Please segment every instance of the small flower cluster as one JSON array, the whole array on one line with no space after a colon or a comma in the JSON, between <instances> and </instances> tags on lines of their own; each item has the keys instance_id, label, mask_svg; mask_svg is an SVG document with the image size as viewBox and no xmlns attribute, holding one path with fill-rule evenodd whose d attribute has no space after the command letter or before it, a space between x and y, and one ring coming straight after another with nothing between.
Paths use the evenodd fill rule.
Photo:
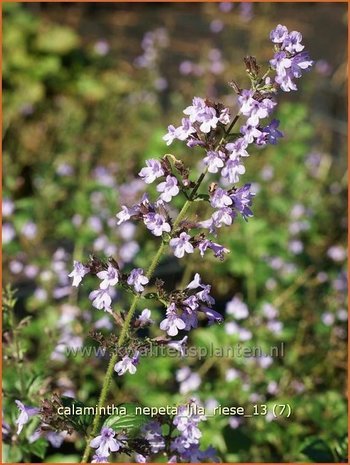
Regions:
<instances>
[{"instance_id":1,"label":"small flower cluster","mask_svg":"<svg viewBox=\"0 0 350 465\"><path fill-rule=\"evenodd\" d=\"M107 427L103 427L100 434L96 437L90 442L90 446L96 450L94 457L93 455L92 463L103 463L108 462L108 458L112 452L118 452L124 446L127 439L126 435L122 433L118 434L111 428Z\"/></svg>"},{"instance_id":2,"label":"small flower cluster","mask_svg":"<svg viewBox=\"0 0 350 465\"><path fill-rule=\"evenodd\" d=\"M167 297L169 304L166 310L166 318L161 321L160 325L160 329L166 331L169 336L176 336L180 330L190 331L192 328L196 328L198 324L198 312L202 313L208 318L209 323L222 322L222 316L211 307L216 301L210 294L211 286L202 284L200 276L197 272L195 276L184 291L174 291Z\"/></svg>"},{"instance_id":3,"label":"small flower cluster","mask_svg":"<svg viewBox=\"0 0 350 465\"><path fill-rule=\"evenodd\" d=\"M145 284L148 284L149 280L144 274L144 270L140 268L134 268L128 275L120 274L118 263L114 259L110 259L109 263L105 264L95 259L94 259L87 266L77 261L74 261L73 271L68 275L73 279L72 285L78 287L85 275L90 272L97 275L97 276L101 281L98 289L91 292L89 296L93 306L98 309L102 309L108 313L112 313L111 305L112 301L112 296L114 292L114 287L119 283L129 288L135 293L143 293Z\"/></svg>"},{"instance_id":4,"label":"small flower cluster","mask_svg":"<svg viewBox=\"0 0 350 465\"><path fill-rule=\"evenodd\" d=\"M198 426L200 422L206 420L206 416L202 414L191 411L191 406L197 405L196 399L191 399L189 405L179 406L178 413L174 418L173 423L180 433L176 438L171 441L170 450L175 453L169 460L170 463L175 463L179 460L184 462L193 463L200 463L207 460L215 460L216 456L216 450L210 447L202 452L199 448L199 442L202 434Z\"/></svg>"},{"instance_id":5,"label":"small flower cluster","mask_svg":"<svg viewBox=\"0 0 350 465\"><path fill-rule=\"evenodd\" d=\"M289 32L287 27L279 24L273 31L271 31L270 37L276 48L276 52L273 59L269 61L271 66L276 72L275 82L280 86L283 91L288 92L292 90L298 90L294 80L300 78L303 72L311 68L313 62L310 58L308 52L304 51L304 45L301 43L302 39L302 35L300 32L294 31Z\"/></svg>"}]
</instances>

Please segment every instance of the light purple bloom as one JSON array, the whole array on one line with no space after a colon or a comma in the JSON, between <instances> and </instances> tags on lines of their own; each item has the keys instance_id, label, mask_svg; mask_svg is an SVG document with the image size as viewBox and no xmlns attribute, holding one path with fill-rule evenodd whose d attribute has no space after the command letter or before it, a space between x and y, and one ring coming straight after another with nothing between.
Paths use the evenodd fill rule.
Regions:
<instances>
[{"instance_id":1,"label":"light purple bloom","mask_svg":"<svg viewBox=\"0 0 350 465\"><path fill-rule=\"evenodd\" d=\"M170 233L171 229L170 225L163 216L157 213L149 213L144 216L144 222L147 228L156 236L160 236L165 232Z\"/></svg>"},{"instance_id":2,"label":"light purple bloom","mask_svg":"<svg viewBox=\"0 0 350 465\"><path fill-rule=\"evenodd\" d=\"M211 196L210 202L213 208L223 208L233 204L232 200L228 194L224 189L218 187L213 193Z\"/></svg>"},{"instance_id":3,"label":"light purple bloom","mask_svg":"<svg viewBox=\"0 0 350 465\"><path fill-rule=\"evenodd\" d=\"M304 48L304 47L301 43L302 39L302 35L300 32L296 31L291 31L285 39L283 43L283 48L289 52L289 53L294 54L301 52Z\"/></svg>"},{"instance_id":4,"label":"light purple bloom","mask_svg":"<svg viewBox=\"0 0 350 465\"><path fill-rule=\"evenodd\" d=\"M246 170L244 166L241 161L240 157L236 156L230 156L221 172L221 174L223 177L228 179L229 183L235 183L239 182L239 176L244 174Z\"/></svg>"},{"instance_id":5,"label":"light purple bloom","mask_svg":"<svg viewBox=\"0 0 350 465\"><path fill-rule=\"evenodd\" d=\"M278 76L286 76L287 72L287 70L291 67L292 63L292 60L287 56L286 52L280 51L275 54L273 59L270 60L270 64L272 68L276 70Z\"/></svg>"},{"instance_id":6,"label":"light purple bloom","mask_svg":"<svg viewBox=\"0 0 350 465\"><path fill-rule=\"evenodd\" d=\"M196 132L195 128L193 127L189 118L183 118L182 121L182 125L177 128L176 131L176 135L178 139L182 141L187 139L190 135Z\"/></svg>"},{"instance_id":7,"label":"light purple bloom","mask_svg":"<svg viewBox=\"0 0 350 465\"><path fill-rule=\"evenodd\" d=\"M83 278L90 270L80 262L74 260L73 270L68 276L73 278L72 286L78 287Z\"/></svg>"},{"instance_id":8,"label":"light purple bloom","mask_svg":"<svg viewBox=\"0 0 350 465\"><path fill-rule=\"evenodd\" d=\"M168 347L174 348L174 349L179 351L181 356L184 356L184 352L185 350L184 346L186 345L188 338L188 336L185 336L182 340L176 341L172 341L168 343Z\"/></svg>"},{"instance_id":9,"label":"light purple bloom","mask_svg":"<svg viewBox=\"0 0 350 465\"><path fill-rule=\"evenodd\" d=\"M163 136L163 140L166 141L166 142L168 146L172 144L172 143L177 137L178 132L177 132L176 128L172 125L169 125L168 128L168 133Z\"/></svg>"},{"instance_id":10,"label":"light purple bloom","mask_svg":"<svg viewBox=\"0 0 350 465\"><path fill-rule=\"evenodd\" d=\"M17 434L20 434L22 430L24 425L28 422L30 418L38 414L40 410L39 408L24 405L21 401L17 400L15 400L15 402L20 411L20 413L18 417L15 422L18 426L17 430Z\"/></svg>"},{"instance_id":11,"label":"light purple bloom","mask_svg":"<svg viewBox=\"0 0 350 465\"><path fill-rule=\"evenodd\" d=\"M198 118L199 122L201 122L200 129L203 133L208 133L213 129L215 129L219 120L216 116L216 112L214 108L210 107L206 107L203 112L202 111Z\"/></svg>"},{"instance_id":12,"label":"light purple bloom","mask_svg":"<svg viewBox=\"0 0 350 465\"><path fill-rule=\"evenodd\" d=\"M187 107L183 112L184 114L188 115L190 120L192 123L197 121L198 116L205 108L206 107L205 102L202 98L198 97L194 97L192 103L192 105Z\"/></svg>"},{"instance_id":13,"label":"light purple bloom","mask_svg":"<svg viewBox=\"0 0 350 465\"><path fill-rule=\"evenodd\" d=\"M135 374L137 370L136 365L138 364L139 358L139 354L140 353L136 352L132 359L127 355L123 357L121 361L117 362L114 367L114 371L116 371L118 375L119 376L120 376L124 375L127 371L131 374Z\"/></svg>"},{"instance_id":14,"label":"light purple bloom","mask_svg":"<svg viewBox=\"0 0 350 465\"><path fill-rule=\"evenodd\" d=\"M161 424L157 421L151 421L142 427L142 432L145 438L149 443L151 448L151 452L155 454L159 453L165 446L165 441L162 435Z\"/></svg>"},{"instance_id":15,"label":"light purple bloom","mask_svg":"<svg viewBox=\"0 0 350 465\"><path fill-rule=\"evenodd\" d=\"M157 191L162 193L160 197L164 202L170 202L174 196L175 197L179 192L178 182L176 178L176 177L168 175L165 182L160 183L157 187Z\"/></svg>"},{"instance_id":16,"label":"light purple bloom","mask_svg":"<svg viewBox=\"0 0 350 465\"><path fill-rule=\"evenodd\" d=\"M103 270L103 271L97 273L97 277L103 281L100 284L100 289L106 289L110 286L114 286L118 283L119 279L119 275L118 270L111 265L109 265L107 270Z\"/></svg>"},{"instance_id":17,"label":"light purple bloom","mask_svg":"<svg viewBox=\"0 0 350 465\"><path fill-rule=\"evenodd\" d=\"M208 172L213 173L217 173L219 169L223 167L224 165L224 161L223 161L225 156L223 152L221 151L208 151L206 156L203 160L203 161L208 167Z\"/></svg>"},{"instance_id":18,"label":"light purple bloom","mask_svg":"<svg viewBox=\"0 0 350 465\"><path fill-rule=\"evenodd\" d=\"M190 254L193 253L194 249L193 245L190 242L191 236L184 232L182 232L179 237L174 238L170 240L169 244L173 250L175 256L179 258L181 258L184 256L185 252Z\"/></svg>"},{"instance_id":19,"label":"light purple bloom","mask_svg":"<svg viewBox=\"0 0 350 465\"><path fill-rule=\"evenodd\" d=\"M271 31L270 36L271 41L274 43L281 44L284 42L288 35L288 31L287 27L280 24L279 23L275 29Z\"/></svg>"},{"instance_id":20,"label":"light purple bloom","mask_svg":"<svg viewBox=\"0 0 350 465\"><path fill-rule=\"evenodd\" d=\"M201 255L203 257L205 252L208 248L212 250L214 252L214 256L220 258L221 260L224 258L224 254L229 253L229 250L219 244L213 242L207 239L203 239L205 240L201 241L198 247Z\"/></svg>"},{"instance_id":21,"label":"light purple bloom","mask_svg":"<svg viewBox=\"0 0 350 465\"><path fill-rule=\"evenodd\" d=\"M186 326L184 321L177 315L176 311L176 307L174 303L172 303L167 309L166 314L166 318L160 322L160 329L167 332L167 334L171 336L175 336L177 335L179 330L183 330Z\"/></svg>"},{"instance_id":22,"label":"light purple bloom","mask_svg":"<svg viewBox=\"0 0 350 465\"><path fill-rule=\"evenodd\" d=\"M145 183L149 184L151 183L156 179L164 175L164 172L161 165L160 161L155 159L148 159L150 160L146 160L146 167L142 168L140 172L139 171L139 176L143 179Z\"/></svg>"},{"instance_id":23,"label":"light purple bloom","mask_svg":"<svg viewBox=\"0 0 350 465\"><path fill-rule=\"evenodd\" d=\"M254 127L256 126L248 125L249 124L245 125L240 128L240 132L244 135L245 140L249 143L251 143L253 142L255 138L259 138L260 135L261 137L261 132L258 128Z\"/></svg>"},{"instance_id":24,"label":"light purple bloom","mask_svg":"<svg viewBox=\"0 0 350 465\"><path fill-rule=\"evenodd\" d=\"M251 184L245 184L244 186L236 190L231 196L232 200L233 200L234 206L243 217L245 219L254 216L250 208L252 204L252 200L255 194L250 191Z\"/></svg>"},{"instance_id":25,"label":"light purple bloom","mask_svg":"<svg viewBox=\"0 0 350 465\"><path fill-rule=\"evenodd\" d=\"M151 319L151 311L148 309L144 309L141 313L141 315L137 318L136 322L137 321L141 327L144 326L154 323L154 320Z\"/></svg>"},{"instance_id":26,"label":"light purple bloom","mask_svg":"<svg viewBox=\"0 0 350 465\"><path fill-rule=\"evenodd\" d=\"M114 432L112 428L107 427L103 427L100 434L95 438L91 440L90 445L92 448L96 449L96 455L100 457L108 457L111 452L117 452L123 444L115 438L116 433ZM127 439L124 436L123 439Z\"/></svg>"},{"instance_id":27,"label":"light purple bloom","mask_svg":"<svg viewBox=\"0 0 350 465\"><path fill-rule=\"evenodd\" d=\"M91 463L108 463L108 457L104 457L96 454L92 457L92 459Z\"/></svg>"},{"instance_id":28,"label":"light purple bloom","mask_svg":"<svg viewBox=\"0 0 350 465\"><path fill-rule=\"evenodd\" d=\"M147 277L143 275L144 271L140 268L138 268L132 270L127 280L128 285L133 285L136 292L143 292L144 290L144 285L145 285L150 281Z\"/></svg>"},{"instance_id":29,"label":"light purple bloom","mask_svg":"<svg viewBox=\"0 0 350 465\"><path fill-rule=\"evenodd\" d=\"M125 206L122 206L122 210L115 216L118 218L118 222L117 224L119 225L127 221L136 213L134 208L129 208Z\"/></svg>"},{"instance_id":30,"label":"light purple bloom","mask_svg":"<svg viewBox=\"0 0 350 465\"><path fill-rule=\"evenodd\" d=\"M217 228L223 227L221 226L223 225L227 225L227 226L231 225L233 221L235 216L235 212L230 208L229 207L225 207L218 210L213 213L212 218L212 224Z\"/></svg>"},{"instance_id":31,"label":"light purple bloom","mask_svg":"<svg viewBox=\"0 0 350 465\"><path fill-rule=\"evenodd\" d=\"M244 319L248 317L249 315L249 311L247 306L242 300L237 297L234 297L233 299L226 304L226 313L232 316L236 319Z\"/></svg>"},{"instance_id":32,"label":"light purple bloom","mask_svg":"<svg viewBox=\"0 0 350 465\"><path fill-rule=\"evenodd\" d=\"M96 308L101 310L102 309L108 313L112 313L111 304L112 300L110 295L107 289L97 289L99 290L92 291L89 296L89 298L92 302L92 305Z\"/></svg>"},{"instance_id":33,"label":"light purple bloom","mask_svg":"<svg viewBox=\"0 0 350 465\"><path fill-rule=\"evenodd\" d=\"M248 147L248 143L246 139L243 137L241 137L234 142L226 144L225 148L230 152L231 152L231 156L233 156L248 157L249 155L246 149Z\"/></svg>"},{"instance_id":34,"label":"light purple bloom","mask_svg":"<svg viewBox=\"0 0 350 465\"><path fill-rule=\"evenodd\" d=\"M199 287L203 287L202 283L201 282L201 278L199 273L196 273L193 279L188 285L186 288L187 289L197 289Z\"/></svg>"},{"instance_id":35,"label":"light purple bloom","mask_svg":"<svg viewBox=\"0 0 350 465\"><path fill-rule=\"evenodd\" d=\"M249 116L251 111L254 100L253 98L254 92L253 90L249 90L246 89L242 90L238 98L238 102L240 106L240 113L246 116Z\"/></svg>"}]
</instances>

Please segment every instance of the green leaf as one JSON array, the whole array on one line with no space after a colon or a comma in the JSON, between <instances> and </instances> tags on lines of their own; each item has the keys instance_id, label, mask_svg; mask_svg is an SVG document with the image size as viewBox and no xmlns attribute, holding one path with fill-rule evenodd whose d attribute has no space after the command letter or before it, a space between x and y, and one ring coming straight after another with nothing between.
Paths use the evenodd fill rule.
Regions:
<instances>
[{"instance_id":1,"label":"green leaf","mask_svg":"<svg viewBox=\"0 0 350 465\"><path fill-rule=\"evenodd\" d=\"M119 432L123 430L127 431L128 435L133 435L137 434L141 427L148 421L148 417L145 415L136 413L136 408L141 406L138 404L125 403L118 406L118 410L125 406L126 411L126 415L112 415L105 420L104 426L112 428L114 431Z\"/></svg>"},{"instance_id":2,"label":"green leaf","mask_svg":"<svg viewBox=\"0 0 350 465\"><path fill-rule=\"evenodd\" d=\"M332 451L328 444L324 440L320 439L314 439L300 451L309 458L312 462L319 463L330 463L334 462L334 456Z\"/></svg>"},{"instance_id":3,"label":"green leaf","mask_svg":"<svg viewBox=\"0 0 350 465\"><path fill-rule=\"evenodd\" d=\"M43 438L39 438L39 439L30 445L30 452L39 457L42 459L44 459L46 451L48 446L48 442Z\"/></svg>"},{"instance_id":4,"label":"green leaf","mask_svg":"<svg viewBox=\"0 0 350 465\"><path fill-rule=\"evenodd\" d=\"M84 413L82 412L86 412L87 406L81 402L71 398L67 397L62 397L61 400L63 407L68 407L75 413L71 415L64 414L65 416L76 430L85 433L87 429L93 421L93 414Z\"/></svg>"}]
</instances>

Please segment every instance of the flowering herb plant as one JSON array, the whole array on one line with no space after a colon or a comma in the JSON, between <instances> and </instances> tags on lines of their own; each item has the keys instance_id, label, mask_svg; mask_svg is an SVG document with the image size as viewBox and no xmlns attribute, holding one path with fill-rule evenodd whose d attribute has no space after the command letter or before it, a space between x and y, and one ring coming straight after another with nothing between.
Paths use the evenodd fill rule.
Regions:
<instances>
[{"instance_id":1,"label":"flowering herb plant","mask_svg":"<svg viewBox=\"0 0 350 465\"><path fill-rule=\"evenodd\" d=\"M97 288L89 296L93 307L111 315L118 330L107 341L94 333L95 339L102 344L107 344L112 352L104 379L95 417L57 414L59 407L78 405L78 401L65 397L45 400L41 407L28 406L16 400L20 412L17 420L18 434L31 417L39 415L42 421L38 435L58 434L75 431L84 436L87 443L81 461L88 462L91 456L93 463L107 462L117 454L127 454L139 462L155 461L160 454L170 462L199 462L216 460L216 451L211 447L204 450L200 448L201 432L198 425L207 418L192 407L199 407L197 399L187 399L178 409L176 414L150 420L142 415L136 415L134 405L128 405L128 413L124 416L102 414L109 392L112 376L134 375L141 360L140 351L147 344L169 346L183 355L187 339L186 333L195 329L205 319L209 325L222 322L223 318L216 310L210 284L204 283L199 271L182 288L169 290L167 285L160 279L154 280L154 272L163 256L169 252L179 259L196 252L204 259L209 252L222 261L230 251L217 238L221 227L230 227L239 216L246 221L253 216L252 209L254 193L250 183L241 184L241 177L245 175L245 161L253 148L277 143L283 135L279 128L279 121L271 117L277 105L276 98L279 90L286 92L297 90L296 81L314 64L303 47L301 34L279 25L269 34L274 46L274 55L263 72L255 57L249 56L244 59L250 86L244 90L234 80L230 84L237 97L238 111L234 113L222 103L194 97L191 105L185 108L180 127L171 125L163 138L169 147L174 140L184 141L190 151L196 148L203 152L201 175L195 180L186 161L168 153L161 158L150 158L138 174L146 185L157 183L155 196L145 193L139 202L133 205L122 205L117 217L118 225L131 220L141 222L159 242L158 250L147 269L135 268L126 273L113 257L102 259L92 256L84 263L75 260L71 275L73 287L79 287L88 273L96 277ZM151 312L143 302L154 301L162 313L158 336L150 340L143 336L143 330L154 323ZM128 311L112 308L113 289L119 286L133 297ZM209 217L201 217L204 204L212 209ZM174 205L174 201L183 203L178 212Z\"/></svg>"}]
</instances>

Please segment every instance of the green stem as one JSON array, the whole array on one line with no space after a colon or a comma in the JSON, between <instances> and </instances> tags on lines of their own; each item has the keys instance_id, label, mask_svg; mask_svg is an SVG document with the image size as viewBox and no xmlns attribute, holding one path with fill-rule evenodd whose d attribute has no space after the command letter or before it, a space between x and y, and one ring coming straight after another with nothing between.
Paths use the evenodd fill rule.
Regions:
<instances>
[{"instance_id":1,"label":"green stem","mask_svg":"<svg viewBox=\"0 0 350 465\"><path fill-rule=\"evenodd\" d=\"M89 458L91 448L90 445L90 439L96 436L99 427L101 415L100 412L105 403L108 393L114 370L114 366L118 359L118 352L113 354L109 362L107 370L104 379L99 399L97 412L93 422L92 430L87 442L82 459L81 463L86 463ZM172 233L174 233L181 222L184 218L200 186L208 171L207 168L199 177L189 197L184 204L173 224ZM125 342L130 324L136 309L138 303L141 298L141 294L134 296L134 297L124 322L118 342L118 348L120 348ZM146 277L150 280L165 250L167 244L163 241L146 272ZM239 113L233 120L225 134L221 139L218 145L218 148L220 146L230 132L239 117Z\"/></svg>"},{"instance_id":2,"label":"green stem","mask_svg":"<svg viewBox=\"0 0 350 465\"><path fill-rule=\"evenodd\" d=\"M87 441L81 463L87 463L90 453L91 448L90 445L90 439L96 436L99 427L101 415L101 409L104 405L108 394L110 385L112 378L115 365L118 359L118 352L113 354L109 362L107 370L104 379L98 403L97 413L94 419L91 433ZM128 311L118 342L118 349L124 344L130 324L138 303L141 297L141 294L135 296ZM166 243L162 242L162 243L152 261L146 273L147 278L151 279L157 265L166 248ZM173 225L173 230L174 232L186 214L191 203L190 201L186 201L178 215Z\"/></svg>"}]
</instances>

